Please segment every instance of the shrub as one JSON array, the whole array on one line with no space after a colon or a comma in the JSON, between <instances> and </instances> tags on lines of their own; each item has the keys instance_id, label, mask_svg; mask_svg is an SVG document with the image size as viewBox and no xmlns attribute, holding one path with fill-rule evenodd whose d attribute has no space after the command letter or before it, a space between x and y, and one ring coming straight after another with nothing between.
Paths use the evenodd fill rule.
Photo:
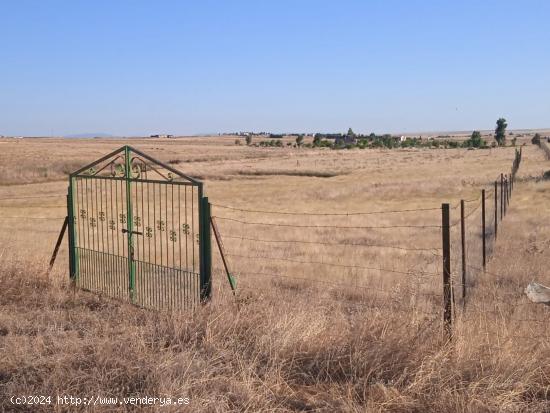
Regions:
<instances>
[{"instance_id":1,"label":"shrub","mask_svg":"<svg viewBox=\"0 0 550 413\"><path fill-rule=\"evenodd\" d=\"M531 143L536 145L540 145L541 139L541 137L539 133L536 133L531 140Z\"/></svg>"}]
</instances>

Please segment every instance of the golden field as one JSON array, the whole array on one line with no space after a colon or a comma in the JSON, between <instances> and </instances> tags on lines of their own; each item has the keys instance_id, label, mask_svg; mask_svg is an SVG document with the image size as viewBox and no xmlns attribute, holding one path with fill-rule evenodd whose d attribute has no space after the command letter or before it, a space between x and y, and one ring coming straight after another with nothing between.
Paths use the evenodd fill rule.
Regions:
<instances>
[{"instance_id":1,"label":"golden field","mask_svg":"<svg viewBox=\"0 0 550 413\"><path fill-rule=\"evenodd\" d=\"M549 182L540 179L550 164L527 135L517 140L524 153L508 212L499 226L497 240L490 243L491 254L486 273L480 272L479 205L480 189L487 188L488 224L493 220L492 184L501 173L510 173L515 147L480 150L450 149L339 150L295 148L260 148L235 145L235 137L112 140L104 139L0 139L0 309L0 386L3 394L183 395L191 398L190 411L329 411L461 411L465 412L550 411L550 310L528 302L522 291L530 280L550 284L548 240ZM215 248L213 302L193 313L172 314L145 310L98 295L75 290L69 285L66 244L50 276L44 272L66 210L67 174L126 143L203 181L238 285L237 297L232 297ZM450 343L442 330L441 203L451 203L451 223L457 223L459 199L466 199L468 252L467 301L462 303L458 225L452 228L452 265L456 304L454 334ZM14 409L4 397L0 409ZM182 411L168 406L151 411Z\"/></svg>"}]
</instances>

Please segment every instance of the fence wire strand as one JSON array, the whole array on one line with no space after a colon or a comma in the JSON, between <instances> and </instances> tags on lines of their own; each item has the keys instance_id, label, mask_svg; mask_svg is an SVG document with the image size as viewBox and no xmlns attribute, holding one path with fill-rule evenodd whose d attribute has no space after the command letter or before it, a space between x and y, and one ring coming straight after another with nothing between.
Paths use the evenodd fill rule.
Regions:
<instances>
[{"instance_id":1,"label":"fence wire strand","mask_svg":"<svg viewBox=\"0 0 550 413\"><path fill-rule=\"evenodd\" d=\"M402 225L380 226L350 226L328 225L304 225L294 224L278 223L256 222L245 221L237 219L226 217L212 216L216 219L230 221L235 222L246 225L256 225L267 226L282 227L305 228L316 228L359 229L386 229L409 228L421 229L434 228L441 228L441 225Z\"/></svg>"},{"instance_id":2,"label":"fence wire strand","mask_svg":"<svg viewBox=\"0 0 550 413\"><path fill-rule=\"evenodd\" d=\"M402 213L430 211L441 210L437 207L427 208L410 209L398 210L388 210L360 212L338 213L327 213L305 212L274 211L258 210L245 209L236 207L218 204L211 204L212 206L220 208L250 213L276 214L277 215L295 215L318 216L347 216L370 215L379 214Z\"/></svg>"}]
</instances>

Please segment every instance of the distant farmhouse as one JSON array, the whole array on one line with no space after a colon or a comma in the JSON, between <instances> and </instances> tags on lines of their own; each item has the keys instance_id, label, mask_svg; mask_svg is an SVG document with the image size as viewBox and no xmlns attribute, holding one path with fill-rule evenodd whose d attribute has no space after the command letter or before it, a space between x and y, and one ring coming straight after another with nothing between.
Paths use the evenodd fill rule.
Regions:
<instances>
[{"instance_id":1,"label":"distant farmhouse","mask_svg":"<svg viewBox=\"0 0 550 413\"><path fill-rule=\"evenodd\" d=\"M150 135L150 138L174 138L174 135L166 134L157 134L153 135Z\"/></svg>"}]
</instances>

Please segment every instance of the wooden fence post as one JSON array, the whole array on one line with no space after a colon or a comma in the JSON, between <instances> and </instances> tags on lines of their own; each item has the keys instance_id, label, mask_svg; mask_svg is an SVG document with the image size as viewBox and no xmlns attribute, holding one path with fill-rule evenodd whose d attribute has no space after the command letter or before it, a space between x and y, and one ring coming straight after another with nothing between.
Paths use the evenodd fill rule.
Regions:
<instances>
[{"instance_id":1,"label":"wooden fence post","mask_svg":"<svg viewBox=\"0 0 550 413\"><path fill-rule=\"evenodd\" d=\"M486 268L486 215L485 194L485 189L482 189L482 204L481 202L482 214L482 257L483 269L485 272Z\"/></svg>"},{"instance_id":2,"label":"wooden fence post","mask_svg":"<svg viewBox=\"0 0 550 413\"><path fill-rule=\"evenodd\" d=\"M504 177L504 216L506 216L506 210L508 206L508 182L506 179L506 177Z\"/></svg>"},{"instance_id":3,"label":"wooden fence post","mask_svg":"<svg viewBox=\"0 0 550 413\"><path fill-rule=\"evenodd\" d=\"M463 199L460 202L461 212L460 210L461 217L460 215L461 229L461 238L462 272L462 303L463 309L465 308L466 292L466 255L465 224L465 203Z\"/></svg>"},{"instance_id":4,"label":"wooden fence post","mask_svg":"<svg viewBox=\"0 0 550 413\"><path fill-rule=\"evenodd\" d=\"M442 204L442 240L443 262L443 303L444 311L443 318L445 330L450 339L452 332L452 318L451 295L451 272L450 249L450 211L448 202L447 203Z\"/></svg>"},{"instance_id":5,"label":"wooden fence post","mask_svg":"<svg viewBox=\"0 0 550 413\"><path fill-rule=\"evenodd\" d=\"M504 190L503 192L504 186L504 177L502 173L501 172L500 179L500 218L502 221L504 214Z\"/></svg>"},{"instance_id":6,"label":"wooden fence post","mask_svg":"<svg viewBox=\"0 0 550 413\"><path fill-rule=\"evenodd\" d=\"M496 180L494 183L494 235L495 239L497 238L498 226L498 184Z\"/></svg>"}]
</instances>

